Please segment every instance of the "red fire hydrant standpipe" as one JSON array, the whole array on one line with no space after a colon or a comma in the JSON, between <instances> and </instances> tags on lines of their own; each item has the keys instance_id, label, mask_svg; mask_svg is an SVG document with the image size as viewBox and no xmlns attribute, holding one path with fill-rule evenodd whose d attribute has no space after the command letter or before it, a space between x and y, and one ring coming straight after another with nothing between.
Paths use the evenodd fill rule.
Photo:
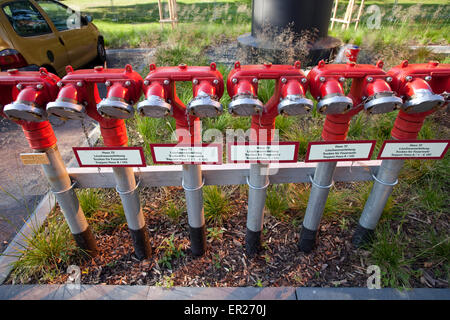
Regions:
<instances>
[{"instance_id":1,"label":"red fire hydrant standpipe","mask_svg":"<svg viewBox=\"0 0 450 320\"><path fill-rule=\"evenodd\" d=\"M74 190L74 185L69 176L56 144L57 140L47 117L45 109L46 104L56 98L58 91L57 85L59 78L42 67L39 72L21 72L14 70L0 73L0 114L8 118L21 126L31 148L38 153L46 153L49 164L43 164L42 167L56 199L59 204L71 232L78 246L91 256L95 256L98 251L94 236L87 222Z\"/></svg>"},{"instance_id":2,"label":"red fire hydrant standpipe","mask_svg":"<svg viewBox=\"0 0 450 320\"><path fill-rule=\"evenodd\" d=\"M371 65L357 64L350 62L346 64L331 64L327 65L322 61L308 73L308 79L310 83L310 92L318 101L317 108L320 113L326 114L322 137L324 141L342 141L346 140L350 122L353 116L364 109L370 114L385 113L390 112L400 107L402 100L395 96L388 83L392 80L382 69L383 64L380 60L376 66ZM309 253L315 245L317 232L330 189L333 184L333 177L337 162L319 162L316 168L314 177L310 177L312 185L308 204L300 233L299 250ZM345 96L343 85L346 79L352 79L352 84L349 95Z\"/></svg>"},{"instance_id":3,"label":"red fire hydrant standpipe","mask_svg":"<svg viewBox=\"0 0 450 320\"><path fill-rule=\"evenodd\" d=\"M202 135L200 118L217 116L222 113L223 108L219 101L224 91L224 85L222 76L216 68L216 64L212 62L210 66L187 66L182 64L177 67L157 67L153 64L150 65L150 71L144 81L144 92L146 99L138 104L137 110L141 116L157 118L172 116L176 122L176 129L179 145L192 146L202 146ZM203 193L202 189L204 182L200 165L194 164L183 164L183 176L181 184L185 191L192 255L197 256L203 255L206 249L206 230L203 203ZM193 98L186 107L176 94L176 84L180 81L190 81L193 85Z\"/></svg>"},{"instance_id":4,"label":"red fire hydrant standpipe","mask_svg":"<svg viewBox=\"0 0 450 320\"><path fill-rule=\"evenodd\" d=\"M227 89L232 100L227 108L231 114L239 116L247 116L252 115L252 120L250 138L250 144L264 144L271 143L274 134L276 117L280 114L285 115L299 115L308 113L313 108L313 102L304 96L307 89L307 79L301 69L301 63L297 61L293 66L264 64L266 65L251 65L241 66L239 62L235 63L234 69L230 72L227 81ZM261 247L261 233L263 229L264 211L266 195L266 190L270 183L268 174L269 164L261 163L252 163L247 182L249 188L247 224L245 241L247 254L252 255L257 254ZM272 79L276 81L274 94L265 105L257 97L258 81L263 79Z\"/></svg>"},{"instance_id":5,"label":"red fire hydrant standpipe","mask_svg":"<svg viewBox=\"0 0 450 320\"><path fill-rule=\"evenodd\" d=\"M66 69L67 74L58 84L60 90L57 99L53 102L48 104L47 111L64 119L82 119L86 114L99 123L105 147L120 147L127 146L128 140L124 119L132 115L134 111L132 105L139 100L142 93L142 79L138 73L132 70L131 66L127 65L124 69L105 69L101 67L96 67L92 70L80 70L74 71L69 65ZM141 207L138 188L132 167L112 167L116 184L116 190L120 196L133 243L136 257L141 260L150 257L151 249L149 237ZM101 101L96 83L104 83L108 88L107 98Z\"/></svg>"},{"instance_id":6,"label":"red fire hydrant standpipe","mask_svg":"<svg viewBox=\"0 0 450 320\"><path fill-rule=\"evenodd\" d=\"M440 64L433 62L426 64L408 64L408 61L403 61L400 65L389 70L387 74L393 79L391 85L398 95L404 97L404 104L397 117L391 132L392 138L396 140L412 140L416 139L426 117L444 106L448 102L444 99L450 91L450 64ZM351 241L355 247L360 247L372 240L375 229L394 186L398 183L398 177L405 160L383 160L379 169L374 178L374 184L361 216L356 230Z\"/></svg>"}]
</instances>

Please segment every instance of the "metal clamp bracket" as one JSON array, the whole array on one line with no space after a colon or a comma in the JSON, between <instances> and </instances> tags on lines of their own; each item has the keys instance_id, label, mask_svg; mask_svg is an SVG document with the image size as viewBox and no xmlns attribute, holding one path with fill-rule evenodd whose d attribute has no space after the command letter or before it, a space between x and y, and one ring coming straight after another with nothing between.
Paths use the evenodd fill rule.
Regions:
<instances>
[{"instance_id":1,"label":"metal clamp bracket","mask_svg":"<svg viewBox=\"0 0 450 320\"><path fill-rule=\"evenodd\" d=\"M205 179L203 176L202 184L200 186L193 188L186 187L184 184L184 178L182 181L182 186L184 190L190 192L197 191L203 188L203 187L205 183Z\"/></svg>"},{"instance_id":2,"label":"metal clamp bracket","mask_svg":"<svg viewBox=\"0 0 450 320\"><path fill-rule=\"evenodd\" d=\"M120 191L117 186L115 188L118 194L121 195L126 195L134 192L140 185L141 180L139 179L136 184L135 188L131 189L133 190L125 191Z\"/></svg>"},{"instance_id":3,"label":"metal clamp bracket","mask_svg":"<svg viewBox=\"0 0 450 320\"><path fill-rule=\"evenodd\" d=\"M56 195L65 193L73 189L78 182L77 181L73 181L71 186L68 188L64 190L60 191L54 191L50 189L52 193L56 196Z\"/></svg>"},{"instance_id":4,"label":"metal clamp bracket","mask_svg":"<svg viewBox=\"0 0 450 320\"><path fill-rule=\"evenodd\" d=\"M270 184L270 180L268 180L267 184L262 187L256 187L251 184L249 180L249 176L246 176L246 180L247 184L249 187L250 188L256 190L263 190L267 188Z\"/></svg>"},{"instance_id":5,"label":"metal clamp bracket","mask_svg":"<svg viewBox=\"0 0 450 320\"><path fill-rule=\"evenodd\" d=\"M379 183L386 186L392 186L392 187L398 184L398 179L396 179L396 181L392 183L387 183L377 178L375 174L372 172L371 174L374 180Z\"/></svg>"},{"instance_id":6,"label":"metal clamp bracket","mask_svg":"<svg viewBox=\"0 0 450 320\"><path fill-rule=\"evenodd\" d=\"M330 185L326 186L324 186L317 184L314 180L312 175L308 175L309 178L311 183L312 183L312 185L320 189L330 189L334 184L334 180L332 181Z\"/></svg>"}]
</instances>

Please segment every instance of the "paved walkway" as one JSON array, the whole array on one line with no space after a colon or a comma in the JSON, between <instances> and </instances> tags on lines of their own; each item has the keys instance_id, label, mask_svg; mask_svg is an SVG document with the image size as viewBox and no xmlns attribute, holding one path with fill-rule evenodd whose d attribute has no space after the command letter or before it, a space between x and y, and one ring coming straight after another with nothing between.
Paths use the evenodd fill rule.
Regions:
<instances>
[{"instance_id":1,"label":"paved walkway","mask_svg":"<svg viewBox=\"0 0 450 320\"><path fill-rule=\"evenodd\" d=\"M259 288L255 287L221 288L175 287L169 289L160 287L145 286L107 285L78 285L68 284L66 285L30 285L0 286L0 300L104 300L226 300L450 300L450 289L417 289L400 291L388 288L384 289L348 288L315 288L305 287L301 288L287 287L275 287Z\"/></svg>"}]
</instances>

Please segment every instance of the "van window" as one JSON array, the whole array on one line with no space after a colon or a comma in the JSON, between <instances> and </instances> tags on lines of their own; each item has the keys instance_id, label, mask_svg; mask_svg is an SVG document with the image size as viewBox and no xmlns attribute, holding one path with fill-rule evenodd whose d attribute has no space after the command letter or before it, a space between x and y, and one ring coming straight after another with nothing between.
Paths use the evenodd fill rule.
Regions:
<instances>
[{"instance_id":1,"label":"van window","mask_svg":"<svg viewBox=\"0 0 450 320\"><path fill-rule=\"evenodd\" d=\"M76 29L80 28L80 14L78 14L73 10L65 6L50 0L38 0L37 2L39 5L46 13L55 26L58 31L62 31L72 29Z\"/></svg>"},{"instance_id":2,"label":"van window","mask_svg":"<svg viewBox=\"0 0 450 320\"><path fill-rule=\"evenodd\" d=\"M3 10L13 28L18 35L23 37L36 36L44 34L52 33L51 29L44 18L40 13L29 1L25 0L21 0L8 3L3 6Z\"/></svg>"}]
</instances>

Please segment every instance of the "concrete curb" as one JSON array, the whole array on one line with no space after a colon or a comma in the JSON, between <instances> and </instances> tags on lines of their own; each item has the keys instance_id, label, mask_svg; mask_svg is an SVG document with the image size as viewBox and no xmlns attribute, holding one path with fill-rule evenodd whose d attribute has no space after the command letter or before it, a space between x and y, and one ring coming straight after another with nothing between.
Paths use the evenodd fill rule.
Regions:
<instances>
[{"instance_id":1,"label":"concrete curb","mask_svg":"<svg viewBox=\"0 0 450 320\"><path fill-rule=\"evenodd\" d=\"M0 300L450 300L450 289L431 289L423 288L400 291L388 288L370 290L366 288L317 288L269 287L265 288L247 287L240 287L236 288L228 287L222 288L176 287L168 289L159 287L147 286L107 285L81 285L68 284L64 285L16 285L0 286Z\"/></svg>"},{"instance_id":2,"label":"concrete curb","mask_svg":"<svg viewBox=\"0 0 450 320\"><path fill-rule=\"evenodd\" d=\"M26 247L26 239L33 235L33 231L41 227L49 214L56 204L56 200L54 196L51 192L47 192L36 208L2 254L0 254L0 286L6 280L12 270L14 264L20 257L20 251ZM98 124L96 124L94 130L93 128L87 136L92 145L100 138L100 128ZM78 166L76 159L72 156L72 160L67 164L67 167L74 166ZM89 145L87 141L85 141L79 146L87 146Z\"/></svg>"},{"instance_id":3,"label":"concrete curb","mask_svg":"<svg viewBox=\"0 0 450 320\"><path fill-rule=\"evenodd\" d=\"M0 257L0 284L2 284L8 277L13 267L13 264L19 259L20 255L19 250L26 248L26 239L33 235L33 231L39 228L45 221L48 215L54 207L56 203L56 200L54 196L51 192L47 192L37 207L5 250Z\"/></svg>"}]
</instances>

